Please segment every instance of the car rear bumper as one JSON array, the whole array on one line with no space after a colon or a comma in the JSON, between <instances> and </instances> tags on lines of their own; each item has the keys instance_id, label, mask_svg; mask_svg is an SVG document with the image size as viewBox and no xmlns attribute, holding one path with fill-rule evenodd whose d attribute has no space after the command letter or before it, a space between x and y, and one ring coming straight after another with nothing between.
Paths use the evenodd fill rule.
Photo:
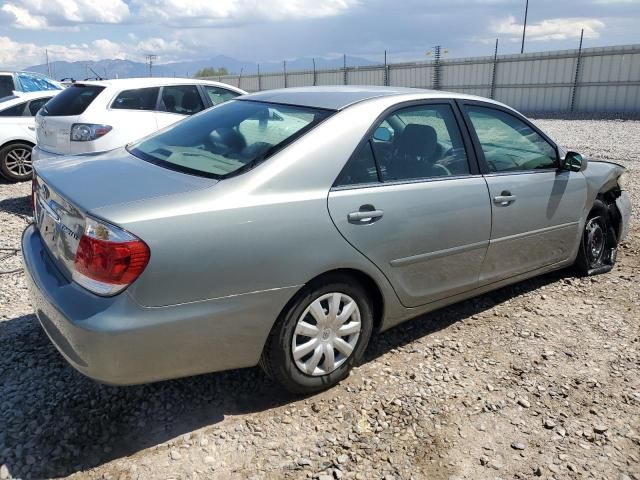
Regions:
<instances>
[{"instance_id":1,"label":"car rear bumper","mask_svg":"<svg viewBox=\"0 0 640 480\"><path fill-rule=\"evenodd\" d=\"M627 235L629 231L630 227L631 216L632 208L630 197L627 191L622 191L620 196L616 200L616 205L621 215L622 223L619 234L619 241L622 241Z\"/></svg>"},{"instance_id":2,"label":"car rear bumper","mask_svg":"<svg viewBox=\"0 0 640 480\"><path fill-rule=\"evenodd\" d=\"M42 160L48 158L55 158L63 156L62 154L53 153L43 149L37 145L35 145L32 150L32 161L37 161Z\"/></svg>"},{"instance_id":3,"label":"car rear bumper","mask_svg":"<svg viewBox=\"0 0 640 480\"><path fill-rule=\"evenodd\" d=\"M165 307L150 308L140 306L126 293L107 298L94 295L63 276L47 252L35 227L31 225L23 232L22 249L27 281L33 306L40 323L52 342L69 363L83 374L103 383L118 385L139 384L215 371L253 366L257 364L269 332L280 311L299 287L291 287Z\"/></svg>"}]
</instances>

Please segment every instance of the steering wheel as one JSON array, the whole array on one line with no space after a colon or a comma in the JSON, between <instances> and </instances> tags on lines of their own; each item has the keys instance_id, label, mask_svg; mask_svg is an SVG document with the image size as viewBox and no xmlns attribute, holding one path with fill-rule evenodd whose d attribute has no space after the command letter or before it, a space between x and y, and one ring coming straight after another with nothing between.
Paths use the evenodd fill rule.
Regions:
<instances>
[{"instance_id":1,"label":"steering wheel","mask_svg":"<svg viewBox=\"0 0 640 480\"><path fill-rule=\"evenodd\" d=\"M444 172L439 174L439 176L451 176L452 174L450 170L446 167L443 165L436 163L432 165L433 170L438 170L442 172Z\"/></svg>"}]
</instances>

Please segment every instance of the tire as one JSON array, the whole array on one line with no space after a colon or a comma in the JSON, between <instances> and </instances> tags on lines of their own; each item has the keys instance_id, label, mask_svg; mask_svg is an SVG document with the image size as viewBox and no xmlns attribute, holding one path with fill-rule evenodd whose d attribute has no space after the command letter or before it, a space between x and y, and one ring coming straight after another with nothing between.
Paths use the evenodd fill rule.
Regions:
<instances>
[{"instance_id":1,"label":"tire","mask_svg":"<svg viewBox=\"0 0 640 480\"><path fill-rule=\"evenodd\" d=\"M22 143L12 143L0 149L0 174L9 181L18 182L30 180L32 176L32 163L31 159L32 147L30 144Z\"/></svg>"},{"instance_id":2,"label":"tire","mask_svg":"<svg viewBox=\"0 0 640 480\"><path fill-rule=\"evenodd\" d=\"M579 274L586 276L609 272L615 263L617 250L617 241L615 231L611 224L609 210L608 206L600 200L596 200L587 218L581 239L578 255L574 265Z\"/></svg>"},{"instance_id":3,"label":"tire","mask_svg":"<svg viewBox=\"0 0 640 480\"><path fill-rule=\"evenodd\" d=\"M352 367L360 362L368 344L373 328L373 309L371 300L365 289L351 278L343 275L332 275L305 286L283 311L276 322L267 340L261 357L260 364L266 374L290 392L296 394L309 394L333 387L342 380L347 377ZM333 310L338 313L336 321L332 322ZM344 323L339 327L341 314ZM350 350L346 347L352 348L348 356L344 353ZM331 357L334 361L332 370Z\"/></svg>"}]
</instances>

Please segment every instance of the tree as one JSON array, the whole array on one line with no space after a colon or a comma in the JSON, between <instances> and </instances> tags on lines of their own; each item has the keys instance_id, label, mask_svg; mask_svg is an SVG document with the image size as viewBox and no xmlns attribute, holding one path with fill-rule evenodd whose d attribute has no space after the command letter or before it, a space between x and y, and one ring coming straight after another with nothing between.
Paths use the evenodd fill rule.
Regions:
<instances>
[{"instance_id":1,"label":"tree","mask_svg":"<svg viewBox=\"0 0 640 480\"><path fill-rule=\"evenodd\" d=\"M194 76L195 78L212 77L224 76L229 75L228 70L224 67L218 68L218 69L211 67L207 67L209 68L204 68L196 72Z\"/></svg>"}]
</instances>

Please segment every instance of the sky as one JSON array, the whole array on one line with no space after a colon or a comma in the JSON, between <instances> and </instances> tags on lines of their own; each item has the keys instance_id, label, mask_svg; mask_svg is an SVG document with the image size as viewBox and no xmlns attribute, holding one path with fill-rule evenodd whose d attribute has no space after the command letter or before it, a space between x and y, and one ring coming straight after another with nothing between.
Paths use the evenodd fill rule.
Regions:
<instances>
[{"instance_id":1,"label":"sky","mask_svg":"<svg viewBox=\"0 0 640 480\"><path fill-rule=\"evenodd\" d=\"M434 45L442 45L450 58L492 54L496 37L500 39L500 53L519 53L525 4L525 0L168 0L0 0L0 68L18 69L45 62L45 48L51 60L94 60L119 58L143 62L147 53L158 55L157 63L208 58L218 55L227 55L240 60L263 62L306 57L335 57L344 54L382 61L385 48L390 61L430 60L428 53ZM580 32L584 28L584 47L640 43L640 0L530 0L525 52L577 48Z\"/></svg>"}]
</instances>

